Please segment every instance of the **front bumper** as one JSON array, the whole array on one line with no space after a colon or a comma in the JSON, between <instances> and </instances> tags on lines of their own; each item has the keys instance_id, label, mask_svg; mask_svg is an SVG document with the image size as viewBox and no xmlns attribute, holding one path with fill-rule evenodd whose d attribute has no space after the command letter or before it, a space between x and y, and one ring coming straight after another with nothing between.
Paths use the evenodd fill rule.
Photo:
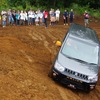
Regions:
<instances>
[{"instance_id":1,"label":"front bumper","mask_svg":"<svg viewBox=\"0 0 100 100\"><path fill-rule=\"evenodd\" d=\"M52 78L57 81L58 81L63 84L69 87L74 89L78 89L83 90L88 92L89 91L95 88L96 83L87 83L76 79L68 76L64 75L55 69L53 69L52 72Z\"/></svg>"}]
</instances>

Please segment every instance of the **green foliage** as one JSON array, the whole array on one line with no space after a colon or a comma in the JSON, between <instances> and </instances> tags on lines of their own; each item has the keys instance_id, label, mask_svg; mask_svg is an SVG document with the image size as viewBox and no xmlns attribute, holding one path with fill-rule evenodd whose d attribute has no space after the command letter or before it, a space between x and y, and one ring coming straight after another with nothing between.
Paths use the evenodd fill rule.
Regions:
<instances>
[{"instance_id":1,"label":"green foliage","mask_svg":"<svg viewBox=\"0 0 100 100\"><path fill-rule=\"evenodd\" d=\"M83 15L85 11L89 11L88 12L90 16L100 18L100 9L94 9L89 7L89 5L83 6L83 7L78 4L73 3L72 5L71 3L70 9L73 9L75 14L78 15Z\"/></svg>"},{"instance_id":2,"label":"green foliage","mask_svg":"<svg viewBox=\"0 0 100 100\"><path fill-rule=\"evenodd\" d=\"M77 15L81 15L85 12L84 11L88 10L87 11L90 9L89 6L90 5L87 5L83 7L78 4L73 3L70 8L73 9L74 9L75 14Z\"/></svg>"},{"instance_id":3,"label":"green foliage","mask_svg":"<svg viewBox=\"0 0 100 100\"><path fill-rule=\"evenodd\" d=\"M97 1L99 0L90 0L92 1L88 0L69 0L65 1L67 0L61 0L59 3L59 0L0 0L0 11L4 9L7 10L10 8L10 9L19 10L29 10L30 8L34 10L35 12L37 9L46 10L44 9L49 10L51 9L49 8L57 9L59 8L61 12L64 12L65 9L69 11L72 9L74 10L76 16L77 15L81 15L83 14L85 10L87 10L91 16L97 17L100 18L100 2ZM92 9L95 8L96 8L96 10Z\"/></svg>"},{"instance_id":4,"label":"green foliage","mask_svg":"<svg viewBox=\"0 0 100 100\"><path fill-rule=\"evenodd\" d=\"M18 6L17 5L16 10L23 10L23 7L22 6Z\"/></svg>"},{"instance_id":5,"label":"green foliage","mask_svg":"<svg viewBox=\"0 0 100 100\"><path fill-rule=\"evenodd\" d=\"M26 2L26 6L25 10L29 10L31 7L30 3L28 2Z\"/></svg>"},{"instance_id":6,"label":"green foliage","mask_svg":"<svg viewBox=\"0 0 100 100\"><path fill-rule=\"evenodd\" d=\"M94 17L100 18L100 9L96 10L97 9L90 9L90 15Z\"/></svg>"},{"instance_id":7,"label":"green foliage","mask_svg":"<svg viewBox=\"0 0 100 100\"><path fill-rule=\"evenodd\" d=\"M100 0L79 0L78 4L79 3L82 7L83 6L89 5L91 9L92 8L99 9L100 7Z\"/></svg>"},{"instance_id":8,"label":"green foliage","mask_svg":"<svg viewBox=\"0 0 100 100\"><path fill-rule=\"evenodd\" d=\"M7 9L8 8L8 4L7 0L0 0L0 11L2 11L2 9Z\"/></svg>"}]
</instances>

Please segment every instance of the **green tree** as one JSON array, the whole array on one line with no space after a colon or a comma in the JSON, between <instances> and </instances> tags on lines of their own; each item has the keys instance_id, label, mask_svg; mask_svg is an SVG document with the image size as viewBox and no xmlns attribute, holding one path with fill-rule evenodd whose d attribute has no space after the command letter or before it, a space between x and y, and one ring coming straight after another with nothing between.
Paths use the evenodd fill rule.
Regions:
<instances>
[{"instance_id":1,"label":"green tree","mask_svg":"<svg viewBox=\"0 0 100 100\"><path fill-rule=\"evenodd\" d=\"M70 7L71 4L74 3L80 4L82 6L86 6L87 5L91 7L92 8L96 8L96 9L100 8L100 0L59 0L61 1L57 0L0 0L0 6L3 7L10 6L8 7L13 7L22 6L24 9L27 8L28 4L30 6L34 6L38 8L42 7L40 8L44 7L48 9L49 7L49 9L52 8L66 8Z\"/></svg>"},{"instance_id":2,"label":"green tree","mask_svg":"<svg viewBox=\"0 0 100 100\"><path fill-rule=\"evenodd\" d=\"M0 0L0 10L4 9L8 7L8 1L6 0Z\"/></svg>"},{"instance_id":3,"label":"green tree","mask_svg":"<svg viewBox=\"0 0 100 100\"><path fill-rule=\"evenodd\" d=\"M93 8L99 9L100 7L100 0L79 0L79 4L83 6L85 5L89 5L92 9Z\"/></svg>"}]
</instances>

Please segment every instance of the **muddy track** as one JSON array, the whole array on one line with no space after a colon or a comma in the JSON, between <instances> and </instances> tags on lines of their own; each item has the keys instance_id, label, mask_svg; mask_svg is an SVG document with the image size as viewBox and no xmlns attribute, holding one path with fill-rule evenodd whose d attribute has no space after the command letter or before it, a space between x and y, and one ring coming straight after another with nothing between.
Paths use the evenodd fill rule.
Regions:
<instances>
[{"instance_id":1,"label":"muddy track","mask_svg":"<svg viewBox=\"0 0 100 100\"><path fill-rule=\"evenodd\" d=\"M81 91L73 90L70 89L62 86L54 81L48 77L48 73L51 67L53 61L57 53L58 49L54 43L58 40L62 40L64 37L69 27L70 26L65 26L60 23L58 24L60 25L53 26L55 27L49 26L46 30L44 26L8 26L4 28L0 27L0 100L100 100L100 78L98 83L97 84L96 89L92 91L88 94ZM100 39L100 24L95 23L91 21L91 28L95 29L98 34L98 35ZM82 22L75 20L78 23L84 24Z\"/></svg>"}]
</instances>

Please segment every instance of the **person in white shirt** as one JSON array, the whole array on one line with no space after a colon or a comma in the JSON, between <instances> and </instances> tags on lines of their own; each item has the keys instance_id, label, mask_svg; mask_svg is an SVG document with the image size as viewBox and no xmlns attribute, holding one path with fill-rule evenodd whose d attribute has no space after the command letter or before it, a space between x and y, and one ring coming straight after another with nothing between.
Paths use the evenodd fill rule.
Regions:
<instances>
[{"instance_id":1,"label":"person in white shirt","mask_svg":"<svg viewBox=\"0 0 100 100\"><path fill-rule=\"evenodd\" d=\"M2 10L1 13L1 15L7 15L7 12L4 10Z\"/></svg>"},{"instance_id":2,"label":"person in white shirt","mask_svg":"<svg viewBox=\"0 0 100 100\"><path fill-rule=\"evenodd\" d=\"M43 12L39 10L38 14L39 18L39 25L42 25L43 13Z\"/></svg>"},{"instance_id":3,"label":"person in white shirt","mask_svg":"<svg viewBox=\"0 0 100 100\"><path fill-rule=\"evenodd\" d=\"M20 16L20 25L25 25L25 15L23 11L21 11Z\"/></svg>"},{"instance_id":4,"label":"person in white shirt","mask_svg":"<svg viewBox=\"0 0 100 100\"><path fill-rule=\"evenodd\" d=\"M37 11L36 10L35 19L35 23L37 27L39 24L39 16Z\"/></svg>"},{"instance_id":5,"label":"person in white shirt","mask_svg":"<svg viewBox=\"0 0 100 100\"><path fill-rule=\"evenodd\" d=\"M32 22L33 12L31 8L28 12L28 25L32 25Z\"/></svg>"},{"instance_id":6,"label":"person in white shirt","mask_svg":"<svg viewBox=\"0 0 100 100\"><path fill-rule=\"evenodd\" d=\"M25 25L29 24L28 23L28 15L26 11L24 11L25 21Z\"/></svg>"},{"instance_id":7,"label":"person in white shirt","mask_svg":"<svg viewBox=\"0 0 100 100\"><path fill-rule=\"evenodd\" d=\"M51 24L51 20L52 8L51 8L49 12L50 18L50 26Z\"/></svg>"},{"instance_id":8,"label":"person in white shirt","mask_svg":"<svg viewBox=\"0 0 100 100\"><path fill-rule=\"evenodd\" d=\"M4 20L6 15L7 17L7 12L4 10L2 10L1 13L1 19L2 21L4 17ZM5 21L6 23L6 20Z\"/></svg>"},{"instance_id":9,"label":"person in white shirt","mask_svg":"<svg viewBox=\"0 0 100 100\"><path fill-rule=\"evenodd\" d=\"M56 16L56 22L58 23L59 22L60 14L60 10L58 8L55 12Z\"/></svg>"}]
</instances>

